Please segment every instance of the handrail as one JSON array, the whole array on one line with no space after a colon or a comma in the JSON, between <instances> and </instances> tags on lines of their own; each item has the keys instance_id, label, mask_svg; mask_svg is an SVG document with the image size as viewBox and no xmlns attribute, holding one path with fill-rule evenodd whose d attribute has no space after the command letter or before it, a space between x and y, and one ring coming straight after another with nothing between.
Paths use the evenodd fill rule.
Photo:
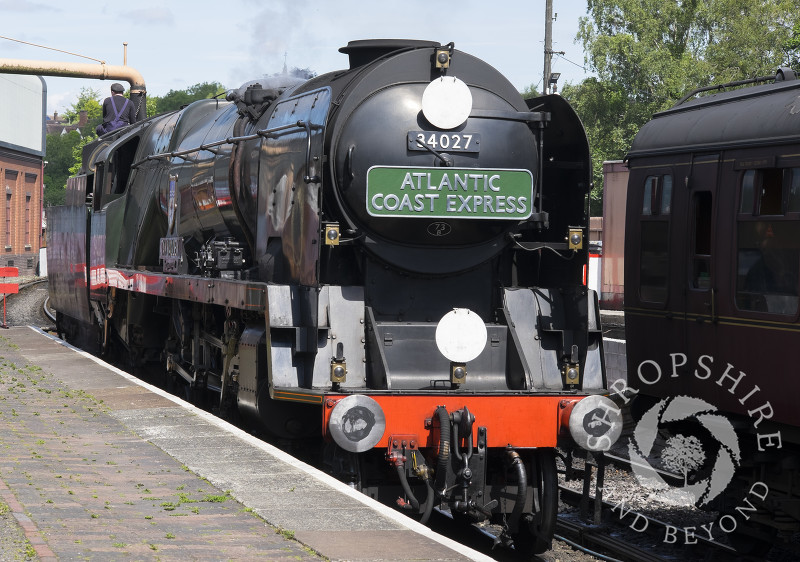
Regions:
<instances>
[{"instance_id":1,"label":"handrail","mask_svg":"<svg viewBox=\"0 0 800 562\"><path fill-rule=\"evenodd\" d=\"M295 128L303 129L309 132L309 138L311 128L319 128L319 125L314 125L302 120L296 122L272 128L259 130L252 134L236 137L230 137L209 143L203 144L195 148L150 155L132 164L130 168L135 168L148 161L175 158L183 158L187 155L227 144L233 144L250 140L254 140L260 137L268 137L276 133Z\"/></svg>"},{"instance_id":2,"label":"handrail","mask_svg":"<svg viewBox=\"0 0 800 562\"><path fill-rule=\"evenodd\" d=\"M699 93L715 90L723 90L727 88L740 86L750 84L754 84L772 81L777 82L798 79L796 74L790 67L779 67L774 75L763 76L715 85L698 88L692 91L687 94L672 106L676 107L682 104L692 97Z\"/></svg>"}]
</instances>

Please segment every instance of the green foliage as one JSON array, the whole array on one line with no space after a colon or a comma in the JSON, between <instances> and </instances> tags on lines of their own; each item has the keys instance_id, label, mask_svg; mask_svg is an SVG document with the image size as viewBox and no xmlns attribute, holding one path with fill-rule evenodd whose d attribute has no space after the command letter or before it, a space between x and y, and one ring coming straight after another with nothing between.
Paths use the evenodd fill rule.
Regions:
<instances>
[{"instance_id":1,"label":"green foliage","mask_svg":"<svg viewBox=\"0 0 800 562\"><path fill-rule=\"evenodd\" d=\"M784 46L788 57L790 66L796 70L800 68L800 17L794 24L792 28L791 34Z\"/></svg>"},{"instance_id":2,"label":"green foliage","mask_svg":"<svg viewBox=\"0 0 800 562\"><path fill-rule=\"evenodd\" d=\"M87 111L88 124L81 128L81 134L85 136L94 133L96 126L102 122L102 103L99 99L100 95L100 91L90 88L82 88L77 101L73 104L69 110L65 111L64 115L71 125L78 122L80 111Z\"/></svg>"},{"instance_id":3,"label":"green foliage","mask_svg":"<svg viewBox=\"0 0 800 562\"><path fill-rule=\"evenodd\" d=\"M534 97L538 97L540 94L535 84L530 84L520 93L524 99L528 99Z\"/></svg>"},{"instance_id":4,"label":"green foliage","mask_svg":"<svg viewBox=\"0 0 800 562\"><path fill-rule=\"evenodd\" d=\"M156 98L156 109L154 113L150 114L150 104L148 99L148 115L154 115L171 111L178 109L200 99L212 98L225 92L224 86L216 82L205 82L191 86L184 90L171 90L164 96L160 98Z\"/></svg>"},{"instance_id":5,"label":"green foliage","mask_svg":"<svg viewBox=\"0 0 800 562\"><path fill-rule=\"evenodd\" d=\"M699 87L759 76L773 75L779 65L799 65L800 49L800 20L794 0L615 0L587 0L587 17L581 18L578 39L582 41L588 66L597 75L577 85L565 85L561 93L576 109L586 128L592 150L595 187L590 198L592 215L601 213L602 161L623 159L637 131L654 113L668 108L687 93Z\"/></svg>"},{"instance_id":6,"label":"green foliage","mask_svg":"<svg viewBox=\"0 0 800 562\"><path fill-rule=\"evenodd\" d=\"M796 0L772 0L768 2L749 0L716 0L710 4L713 8L707 30L709 40L703 57L711 66L714 72L712 82L717 83L764 75L774 75L778 66L796 64L798 47L793 41L797 39L798 23L800 19Z\"/></svg>"},{"instance_id":7,"label":"green foliage","mask_svg":"<svg viewBox=\"0 0 800 562\"><path fill-rule=\"evenodd\" d=\"M156 96L147 96L146 101L146 116L154 116L158 114L158 102L160 98Z\"/></svg>"},{"instance_id":8,"label":"green foliage","mask_svg":"<svg viewBox=\"0 0 800 562\"><path fill-rule=\"evenodd\" d=\"M74 162L74 149L81 144L82 139L77 130L62 135L58 134L47 135L46 142L46 156L47 164L44 170L44 182L45 186L44 201L44 206L55 205L60 205L64 203L66 181L70 174L69 170Z\"/></svg>"},{"instance_id":9,"label":"green foliage","mask_svg":"<svg viewBox=\"0 0 800 562\"><path fill-rule=\"evenodd\" d=\"M70 176L74 176L80 172L82 165L82 155L84 146L96 140L98 136L94 133L86 135L81 139L80 143L73 148L73 162L68 171Z\"/></svg>"},{"instance_id":10,"label":"green foliage","mask_svg":"<svg viewBox=\"0 0 800 562\"><path fill-rule=\"evenodd\" d=\"M638 123L646 121L649 115L642 114L643 106L629 103L627 90L621 85L601 81L596 78L589 78L577 85L565 84L561 94L575 109L585 126L592 156L593 186L590 196L590 213L593 217L602 215L603 162L609 160L621 160L639 129Z\"/></svg>"}]
</instances>

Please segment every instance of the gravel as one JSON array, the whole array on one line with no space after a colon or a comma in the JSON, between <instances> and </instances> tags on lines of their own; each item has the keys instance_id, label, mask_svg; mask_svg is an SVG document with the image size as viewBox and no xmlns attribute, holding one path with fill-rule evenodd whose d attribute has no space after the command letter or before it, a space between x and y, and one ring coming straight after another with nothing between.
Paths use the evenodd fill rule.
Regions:
<instances>
[{"instance_id":1,"label":"gravel","mask_svg":"<svg viewBox=\"0 0 800 562\"><path fill-rule=\"evenodd\" d=\"M47 282L36 282L34 285L33 280L22 280L20 284L20 293L7 296L5 321L8 326L21 326L32 325L38 327L50 327L54 323L43 313L43 305L48 295Z\"/></svg>"},{"instance_id":2,"label":"gravel","mask_svg":"<svg viewBox=\"0 0 800 562\"><path fill-rule=\"evenodd\" d=\"M35 551L30 543L26 538L21 528L11 513L7 505L0 500L0 562L12 562L34 560L38 560Z\"/></svg>"}]
</instances>

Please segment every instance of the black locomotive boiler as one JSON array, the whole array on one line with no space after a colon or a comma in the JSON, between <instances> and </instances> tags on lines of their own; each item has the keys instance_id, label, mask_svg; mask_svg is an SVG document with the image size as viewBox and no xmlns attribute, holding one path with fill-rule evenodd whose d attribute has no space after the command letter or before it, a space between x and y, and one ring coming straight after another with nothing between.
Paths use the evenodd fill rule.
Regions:
<instances>
[{"instance_id":1,"label":"black locomotive boiler","mask_svg":"<svg viewBox=\"0 0 800 562\"><path fill-rule=\"evenodd\" d=\"M195 396L211 396L222 414L237 412L274 436L289 440L324 435L326 467L334 474L375 497L396 501L410 514L426 520L434 505L444 504L461 520L502 520L520 548L539 553L550 545L557 506L554 448L581 404L596 413L606 386L596 295L584 286L590 159L585 131L572 108L556 95L526 101L494 68L452 46L425 41L373 40L352 42L340 50L350 56L350 68L303 81L284 76L252 84L219 100L204 100L108 134L85 148L82 172L68 182L67 205L48 210L50 292L60 330L68 340L126 356L132 365L162 364L170 381L185 384ZM594 426L572 423L571 436L588 447L598 446Z\"/></svg>"}]
</instances>

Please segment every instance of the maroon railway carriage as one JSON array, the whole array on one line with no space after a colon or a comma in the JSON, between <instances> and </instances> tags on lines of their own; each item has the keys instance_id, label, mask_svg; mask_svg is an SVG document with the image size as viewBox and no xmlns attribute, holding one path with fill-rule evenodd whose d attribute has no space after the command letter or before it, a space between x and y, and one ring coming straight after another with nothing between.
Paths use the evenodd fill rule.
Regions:
<instances>
[{"instance_id":1,"label":"maroon railway carriage","mask_svg":"<svg viewBox=\"0 0 800 562\"><path fill-rule=\"evenodd\" d=\"M790 70L782 69L770 83L754 85L692 99L654 116L639 132L627 157L630 169L626 225L625 312L629 385L652 400L683 395L701 398L735 420L742 456L739 487L725 494L741 499L743 487L757 480L768 483L771 495L754 518L770 528L758 538L769 539L773 530L796 532L800 526L800 488L791 481L797 474L800 413L797 403L800 386L795 360L800 338L800 82ZM647 407L647 398L636 401Z\"/></svg>"}]
</instances>

